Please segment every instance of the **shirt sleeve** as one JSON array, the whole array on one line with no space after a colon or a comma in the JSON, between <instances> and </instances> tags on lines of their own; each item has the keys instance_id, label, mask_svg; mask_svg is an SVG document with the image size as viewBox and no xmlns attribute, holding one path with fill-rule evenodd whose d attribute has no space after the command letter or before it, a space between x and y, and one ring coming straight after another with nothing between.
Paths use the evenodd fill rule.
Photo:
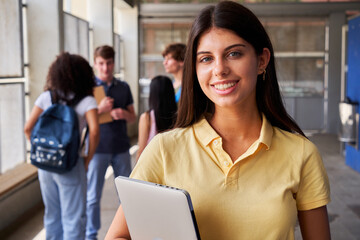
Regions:
<instances>
[{"instance_id":1,"label":"shirt sleeve","mask_svg":"<svg viewBox=\"0 0 360 240\"><path fill-rule=\"evenodd\" d=\"M85 96L87 97L83 98L75 108L76 112L81 116L85 115L86 112L93 109L97 109L97 104L96 99L92 96Z\"/></svg>"},{"instance_id":2,"label":"shirt sleeve","mask_svg":"<svg viewBox=\"0 0 360 240\"><path fill-rule=\"evenodd\" d=\"M92 96L88 96L84 98L85 103L86 101L86 105L87 107L85 108L85 112L86 112L93 109L97 109L98 106L97 103L96 99Z\"/></svg>"},{"instance_id":3,"label":"shirt sleeve","mask_svg":"<svg viewBox=\"0 0 360 240\"><path fill-rule=\"evenodd\" d=\"M164 184L164 172L162 148L162 141L161 134L157 134L150 142L143 151L130 176L132 178L155 183Z\"/></svg>"},{"instance_id":4,"label":"shirt sleeve","mask_svg":"<svg viewBox=\"0 0 360 240\"><path fill-rule=\"evenodd\" d=\"M330 189L328 177L321 157L316 147L310 141L306 141L304 145L304 161L303 166L301 172L301 176L300 183L298 191L296 195L297 206L298 210L308 210L317 208L325 205L330 202Z\"/></svg>"},{"instance_id":5,"label":"shirt sleeve","mask_svg":"<svg viewBox=\"0 0 360 240\"><path fill-rule=\"evenodd\" d=\"M46 110L47 108L51 106L52 102L51 104L51 96L49 91L46 91L40 94L40 95L36 100L34 104L35 105L42 109L42 110Z\"/></svg>"}]
</instances>

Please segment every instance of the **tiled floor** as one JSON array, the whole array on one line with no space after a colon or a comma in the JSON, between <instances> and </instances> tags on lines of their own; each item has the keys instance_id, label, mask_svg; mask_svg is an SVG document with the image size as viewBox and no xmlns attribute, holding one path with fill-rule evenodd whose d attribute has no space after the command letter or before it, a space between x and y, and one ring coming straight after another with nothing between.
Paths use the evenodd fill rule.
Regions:
<instances>
[{"instance_id":1,"label":"tiled floor","mask_svg":"<svg viewBox=\"0 0 360 240\"><path fill-rule=\"evenodd\" d=\"M335 240L360 240L360 173L353 170L344 163L344 158L340 153L340 145L335 135L323 134L319 134L309 137L318 147L323 157L326 169L327 169L331 186L331 196L332 200L328 207L332 239ZM101 205L101 209L102 227L99 233L99 239L103 239L115 213L119 203L113 181L113 176L109 174L109 178L105 183ZM41 210L33 214L30 220L24 222L16 229L12 235L5 239L13 240L22 239L33 239L40 240L44 239L44 232L40 231L42 227L42 219L43 211ZM296 239L301 239L298 227L296 230Z\"/></svg>"},{"instance_id":2,"label":"tiled floor","mask_svg":"<svg viewBox=\"0 0 360 240\"><path fill-rule=\"evenodd\" d=\"M316 143L323 157L325 166L327 170L330 182L331 190L331 196L332 200L328 206L332 239L347 240L360 240L360 173L355 171L346 165L344 163L344 158L339 154L340 150L340 145L336 139L337 138L330 135L317 135L310 139Z\"/></svg>"}]
</instances>

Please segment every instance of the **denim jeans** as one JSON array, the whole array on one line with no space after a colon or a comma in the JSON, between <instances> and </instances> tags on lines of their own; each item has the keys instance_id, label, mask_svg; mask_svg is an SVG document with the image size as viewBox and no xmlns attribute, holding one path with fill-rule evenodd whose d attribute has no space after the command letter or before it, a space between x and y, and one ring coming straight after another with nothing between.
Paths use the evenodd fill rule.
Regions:
<instances>
[{"instance_id":1,"label":"denim jeans","mask_svg":"<svg viewBox=\"0 0 360 240\"><path fill-rule=\"evenodd\" d=\"M87 194L87 216L86 235L86 239L90 240L97 239L97 233L100 228L101 224L100 219L100 201L102 193L104 183L104 179L107 168L111 163L114 173L114 177L120 176L129 176L131 172L131 168L130 155L128 151L123 153L118 154L96 153L93 158L90 162L88 169L87 176L88 181Z\"/></svg>"},{"instance_id":2,"label":"denim jeans","mask_svg":"<svg viewBox=\"0 0 360 240\"><path fill-rule=\"evenodd\" d=\"M42 197L45 206L44 223L47 240L80 240L85 238L86 222L86 191L87 187L86 176L83 159L79 158L78 162L71 171L61 174L51 172L39 169L38 173Z\"/></svg>"}]
</instances>

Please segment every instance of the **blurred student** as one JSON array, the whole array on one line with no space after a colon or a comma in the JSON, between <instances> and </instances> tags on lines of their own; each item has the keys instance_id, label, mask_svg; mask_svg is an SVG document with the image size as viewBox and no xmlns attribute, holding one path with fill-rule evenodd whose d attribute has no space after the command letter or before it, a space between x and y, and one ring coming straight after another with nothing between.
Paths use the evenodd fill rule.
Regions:
<instances>
[{"instance_id":1,"label":"blurred student","mask_svg":"<svg viewBox=\"0 0 360 240\"><path fill-rule=\"evenodd\" d=\"M298 219L303 239L320 240L330 240L329 222L326 205L330 202L330 194L329 183L322 159L315 145L309 141L293 119L286 113L280 93L276 73L274 53L270 39L260 21L249 9L233 1L222 1L214 5L204 8L195 19L189 35L184 67L183 88L176 122L173 130L156 135L143 152L131 175L132 178L180 188L187 190L191 196L201 238L206 240L233 239L294 239L294 229ZM120 205L105 239L131 239L123 210Z\"/></svg>"},{"instance_id":2,"label":"blurred student","mask_svg":"<svg viewBox=\"0 0 360 240\"><path fill-rule=\"evenodd\" d=\"M154 136L158 133L166 131L172 128L175 121L177 106L175 100L174 93L174 89L170 78L161 75L155 77L151 80L150 87L149 106L149 110L141 114L139 121L138 142L139 148L137 154L137 160L146 146Z\"/></svg>"},{"instance_id":3,"label":"blurred student","mask_svg":"<svg viewBox=\"0 0 360 240\"><path fill-rule=\"evenodd\" d=\"M164 56L163 64L166 72L172 74L174 78L173 85L175 92L175 99L178 104L180 98L181 92L181 88L183 72L184 61L184 57L186 49L186 45L181 43L173 43L168 45L162 53L163 58Z\"/></svg>"},{"instance_id":4,"label":"blurred student","mask_svg":"<svg viewBox=\"0 0 360 240\"><path fill-rule=\"evenodd\" d=\"M130 140L127 134L127 123L131 123L135 121L136 117L133 104L133 98L128 84L124 81L117 79L113 76L115 52L111 46L104 45L96 48L94 52L94 67L96 71L96 85L103 86L107 97L100 102L98 108L98 113L109 112L113 120L111 122L100 124L100 141L90 165L87 174L88 181L87 196L87 227L86 234L87 240L93 239L97 239L97 233L101 226L100 217L100 203L104 182L105 173L109 165L113 167L114 176L129 176L131 169L131 160L129 152L130 144Z\"/></svg>"},{"instance_id":5,"label":"blurred student","mask_svg":"<svg viewBox=\"0 0 360 240\"><path fill-rule=\"evenodd\" d=\"M68 172L61 174L39 169L38 174L43 201L45 206L44 225L46 232L46 239L60 240L64 239L71 240L78 240L85 239L86 219L86 170L98 144L99 136L99 129L97 109L97 102L93 96L94 78L93 70L87 61L80 56L67 53L61 53L51 65L47 77L45 90L37 99L24 129L26 137L30 140L31 133L34 126L41 113L52 105L52 99L59 103L70 105L75 102L79 102L73 107L78 116L80 131L87 125L89 129L88 139L89 137L87 157L79 157L76 165Z\"/></svg>"}]
</instances>

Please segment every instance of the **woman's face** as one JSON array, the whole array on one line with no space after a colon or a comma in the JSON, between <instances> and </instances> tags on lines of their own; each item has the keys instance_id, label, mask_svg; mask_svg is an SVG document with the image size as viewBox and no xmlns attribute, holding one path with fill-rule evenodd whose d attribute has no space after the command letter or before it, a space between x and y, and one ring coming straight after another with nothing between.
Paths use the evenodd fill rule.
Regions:
<instances>
[{"instance_id":1,"label":"woman's face","mask_svg":"<svg viewBox=\"0 0 360 240\"><path fill-rule=\"evenodd\" d=\"M256 55L255 50L253 46L230 30L218 28L212 28L200 37L197 50L196 65L196 71L199 83L205 95L215 104L215 108L222 107L256 107L256 89L257 75L262 74L269 60L270 54L269 50L265 47L263 53L259 56Z\"/></svg>"}]
</instances>

